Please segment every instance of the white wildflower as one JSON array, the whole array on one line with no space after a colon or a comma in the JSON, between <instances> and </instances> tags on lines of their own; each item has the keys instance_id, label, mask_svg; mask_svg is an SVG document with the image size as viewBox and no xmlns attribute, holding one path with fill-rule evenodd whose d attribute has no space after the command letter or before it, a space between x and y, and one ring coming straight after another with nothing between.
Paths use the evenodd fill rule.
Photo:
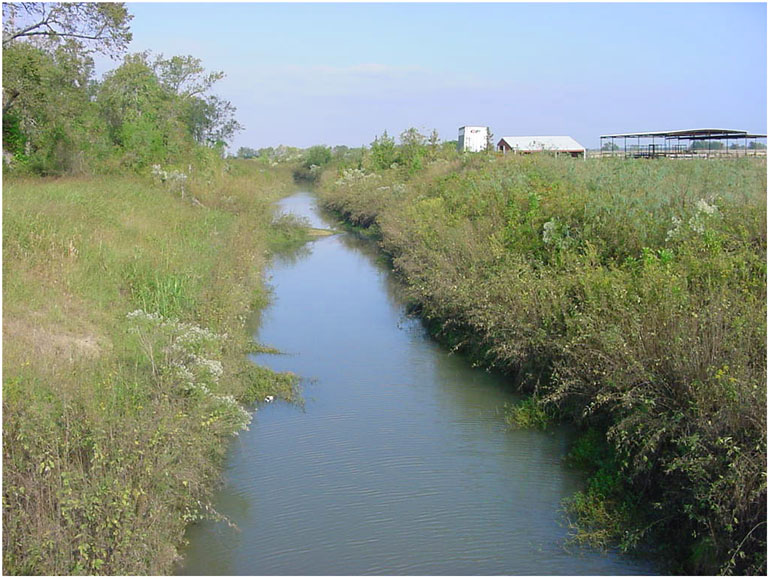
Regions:
<instances>
[{"instance_id":1,"label":"white wildflower","mask_svg":"<svg viewBox=\"0 0 770 579\"><path fill-rule=\"evenodd\" d=\"M335 181L335 185L343 187L351 187L355 185L371 181L376 181L381 179L380 175L373 173L367 173L361 169L356 168L354 169L344 169L341 177Z\"/></svg>"},{"instance_id":2,"label":"white wildflower","mask_svg":"<svg viewBox=\"0 0 770 579\"><path fill-rule=\"evenodd\" d=\"M543 224L543 232L542 236L543 242L547 245L553 243L555 239L556 235L556 229L557 225L556 220L552 219Z\"/></svg>"},{"instance_id":3,"label":"white wildflower","mask_svg":"<svg viewBox=\"0 0 770 579\"><path fill-rule=\"evenodd\" d=\"M666 241L670 241L679 235L681 226L683 221L677 216L672 216L671 220L674 227L668 231L666 237Z\"/></svg>"},{"instance_id":4,"label":"white wildflower","mask_svg":"<svg viewBox=\"0 0 770 579\"><path fill-rule=\"evenodd\" d=\"M704 213L708 215L714 215L718 210L717 205L712 205L703 199L699 199L699 200L696 204L696 208L700 213Z\"/></svg>"},{"instance_id":5,"label":"white wildflower","mask_svg":"<svg viewBox=\"0 0 770 579\"><path fill-rule=\"evenodd\" d=\"M688 224L692 231L699 234L703 234L705 231L705 224L696 216L691 218L688 222Z\"/></svg>"}]
</instances>

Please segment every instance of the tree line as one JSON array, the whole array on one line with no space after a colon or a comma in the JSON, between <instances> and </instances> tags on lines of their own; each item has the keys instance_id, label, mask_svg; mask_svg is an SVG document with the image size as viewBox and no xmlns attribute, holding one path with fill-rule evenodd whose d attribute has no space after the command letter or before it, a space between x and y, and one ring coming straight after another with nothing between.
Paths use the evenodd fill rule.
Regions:
<instances>
[{"instance_id":1,"label":"tree line","mask_svg":"<svg viewBox=\"0 0 770 579\"><path fill-rule=\"evenodd\" d=\"M125 54L132 37L129 26L132 17L123 3L3 3L3 160L5 170L45 175L141 170L153 164L192 164L223 154L226 144L241 127L235 117L235 109L231 103L211 93L213 86L224 77L224 72L207 72L200 60L190 55L166 57L145 52ZM122 59L122 64L99 80L95 79L93 55L98 53Z\"/></svg>"}]
</instances>

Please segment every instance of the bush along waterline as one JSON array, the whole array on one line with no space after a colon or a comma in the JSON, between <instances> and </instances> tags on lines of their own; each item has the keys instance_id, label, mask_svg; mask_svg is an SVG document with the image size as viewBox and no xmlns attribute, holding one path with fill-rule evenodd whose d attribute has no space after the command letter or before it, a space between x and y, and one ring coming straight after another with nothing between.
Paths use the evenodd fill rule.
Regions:
<instances>
[{"instance_id":1,"label":"bush along waterline","mask_svg":"<svg viewBox=\"0 0 770 579\"><path fill-rule=\"evenodd\" d=\"M375 231L413 303L434 334L451 347L467 351L480 362L508 373L535 398L511 410L510 421L541 425L544 415L574 420L585 432L575 460L593 473L586 489L571 499L568 510L578 538L595 545L631 548L671 545L665 554L672 571L690 573L764 573L766 566L766 167L765 160L639 161L619 159L576 160L543 156L458 155L447 150L430 157L426 148L419 170L394 162L386 168L367 155L358 166L331 166L321 178L322 202L352 224Z\"/></svg>"},{"instance_id":2,"label":"bush along waterline","mask_svg":"<svg viewBox=\"0 0 770 579\"><path fill-rule=\"evenodd\" d=\"M186 179L164 180L157 176L71 177L53 180L7 177L3 183L4 305L3 407L3 571L8 574L167 574L178 558L187 525L204 518L220 518L210 504L228 442L251 422L254 402L270 397L296 400L297 377L277 373L251 363L246 354L258 348L247 333L247 316L270 300L261 275L270 253L307 240L303 227L289 220L273 221L273 202L293 188L290 170L233 161L216 169L185 171Z\"/></svg>"}]
</instances>

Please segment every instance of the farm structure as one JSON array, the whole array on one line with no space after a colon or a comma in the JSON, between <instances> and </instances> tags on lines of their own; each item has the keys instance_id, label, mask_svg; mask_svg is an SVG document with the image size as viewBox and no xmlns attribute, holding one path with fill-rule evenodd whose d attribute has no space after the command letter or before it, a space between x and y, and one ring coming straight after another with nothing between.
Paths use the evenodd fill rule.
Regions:
<instances>
[{"instance_id":1,"label":"farm structure","mask_svg":"<svg viewBox=\"0 0 770 579\"><path fill-rule=\"evenodd\" d=\"M574 157L583 156L585 159L586 153L586 149L572 137L566 136L515 136L513 137L503 137L497 144L497 150L505 154L509 152L527 154L538 152L549 152L555 155L564 154L568 154Z\"/></svg>"},{"instance_id":2,"label":"farm structure","mask_svg":"<svg viewBox=\"0 0 770 579\"><path fill-rule=\"evenodd\" d=\"M765 145L759 139L766 139L767 135L750 133L742 130L704 128L696 129L609 134L600 136L601 148L601 155L643 158L668 157L696 157L766 155ZM622 140L622 147L618 143Z\"/></svg>"},{"instance_id":3,"label":"farm structure","mask_svg":"<svg viewBox=\"0 0 770 579\"><path fill-rule=\"evenodd\" d=\"M480 152L487 148L487 141L490 129L486 126L463 126L459 128L457 147L458 151Z\"/></svg>"}]
</instances>

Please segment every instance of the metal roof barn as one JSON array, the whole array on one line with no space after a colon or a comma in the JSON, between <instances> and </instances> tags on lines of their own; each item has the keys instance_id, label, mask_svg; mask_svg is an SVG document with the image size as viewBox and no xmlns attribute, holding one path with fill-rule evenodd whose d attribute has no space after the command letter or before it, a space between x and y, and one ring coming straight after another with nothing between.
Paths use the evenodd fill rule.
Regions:
<instances>
[{"instance_id":1,"label":"metal roof barn","mask_svg":"<svg viewBox=\"0 0 770 579\"><path fill-rule=\"evenodd\" d=\"M587 149L570 136L514 136L512 137L504 137L497 143L497 150L505 153L509 151L517 153L551 152L555 154L564 153L574 156L583 155L584 157Z\"/></svg>"}]
</instances>

